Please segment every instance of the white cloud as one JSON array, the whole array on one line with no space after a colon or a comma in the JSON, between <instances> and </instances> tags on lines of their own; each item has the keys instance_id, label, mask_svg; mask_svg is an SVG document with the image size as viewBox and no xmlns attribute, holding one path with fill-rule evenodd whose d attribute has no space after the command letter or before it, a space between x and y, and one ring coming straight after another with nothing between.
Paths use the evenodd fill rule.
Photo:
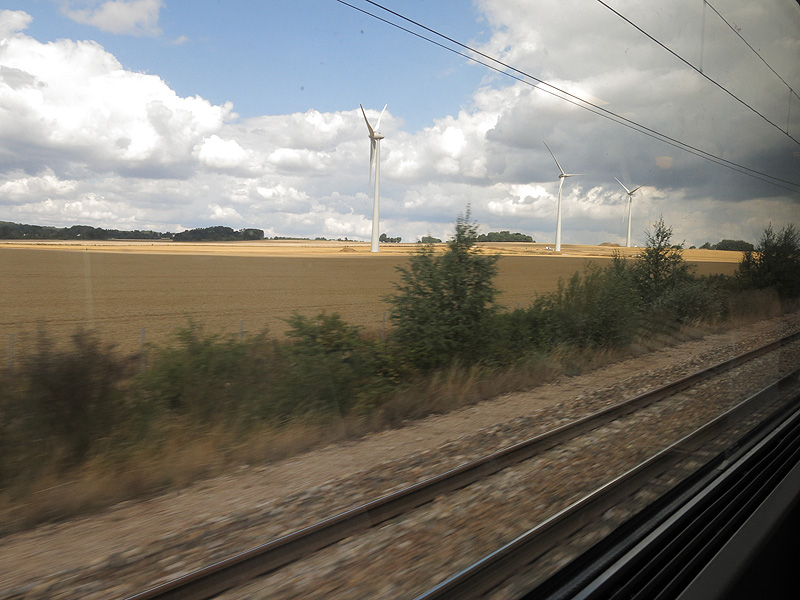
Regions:
<instances>
[{"instance_id":1,"label":"white cloud","mask_svg":"<svg viewBox=\"0 0 800 600\"><path fill-rule=\"evenodd\" d=\"M241 168L248 159L248 153L234 140L224 140L215 134L203 140L199 147L197 154L200 162L210 167L224 170Z\"/></svg>"},{"instance_id":2,"label":"white cloud","mask_svg":"<svg viewBox=\"0 0 800 600\"><path fill-rule=\"evenodd\" d=\"M16 219L53 224L74 222L82 212L93 225L174 230L217 223L264 228L267 234L369 238L372 207L368 187L369 142L359 106L328 112L316 110L238 120L231 104L215 105L201 97L181 97L158 76L131 72L97 43L62 40L44 44L21 33L31 20L24 12L2 11L0 19L0 127L0 207L12 206ZM541 241L553 241L558 169L541 141L546 140L566 170L584 174L564 186L564 243L625 241L624 198L614 176L633 186L646 185L634 198L633 240L643 243L643 231L662 214L680 238L698 244L720 237L755 239L770 219L778 225L796 213L796 201L775 190L642 135L522 83L491 74L457 114L436 116L420 131L405 131L400 115L387 111L382 120L381 231L410 241L427 234L446 239L457 214L469 205L484 231L508 229L528 233ZM492 29L486 50L580 95L595 98L604 108L749 166L764 168L787 147L780 133L764 132L763 124L598 5L584 11L554 0L520 4L514 0L479 0ZM710 73L731 73L731 86L765 110L787 113L785 103L769 84L742 86L749 72L743 57L723 50L732 46L718 31L708 29L704 62ZM689 0L654 10L628 0L614 4L679 50L697 59L698 37L692 13L682 14ZM795 81L800 77L797 44L777 35L771 42L768 29L760 25L753 34L775 65ZM161 2L126 6L156 19L127 19L154 30ZM93 17L112 14L111 3L69 4ZM760 22L744 12L751 3L733 3L731 16L749 24ZM783 172L790 172L791 161L783 159ZM379 111L367 111L374 123Z\"/></svg>"},{"instance_id":3,"label":"white cloud","mask_svg":"<svg viewBox=\"0 0 800 600\"><path fill-rule=\"evenodd\" d=\"M160 77L125 70L115 58L96 43L65 40L44 44L24 35L5 39L0 48L0 76L6 85L0 85L0 126L4 133L0 146L14 155L15 167L34 173L45 167L66 173L79 171L100 172L115 170L163 176L167 169L174 168L173 176L184 176L196 161L192 150L219 130L226 121L234 117L231 103L216 106L199 97L180 98Z\"/></svg>"},{"instance_id":4,"label":"white cloud","mask_svg":"<svg viewBox=\"0 0 800 600\"><path fill-rule=\"evenodd\" d=\"M32 20L31 16L23 11L0 10L0 39L8 38L26 29Z\"/></svg>"},{"instance_id":5,"label":"white cloud","mask_svg":"<svg viewBox=\"0 0 800 600\"><path fill-rule=\"evenodd\" d=\"M62 12L69 18L78 23L94 26L103 31L118 34L143 35L159 35L161 31L158 25L160 11L163 6L162 0L107 0L101 3L96 0L62 0Z\"/></svg>"}]
</instances>

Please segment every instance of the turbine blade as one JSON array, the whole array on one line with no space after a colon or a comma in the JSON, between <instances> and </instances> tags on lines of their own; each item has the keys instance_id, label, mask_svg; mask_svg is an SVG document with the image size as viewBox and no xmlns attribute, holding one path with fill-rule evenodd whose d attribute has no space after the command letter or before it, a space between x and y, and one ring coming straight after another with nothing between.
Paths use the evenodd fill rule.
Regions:
<instances>
[{"instance_id":1,"label":"turbine blade","mask_svg":"<svg viewBox=\"0 0 800 600\"><path fill-rule=\"evenodd\" d=\"M374 132L367 118L364 110L362 105L360 105L362 113L364 117L366 124L368 128L370 137L374 137Z\"/></svg>"},{"instance_id":2,"label":"turbine blade","mask_svg":"<svg viewBox=\"0 0 800 600\"><path fill-rule=\"evenodd\" d=\"M376 123L375 130L379 131L380 129L380 123L388 105L386 103L382 110Z\"/></svg>"},{"instance_id":3,"label":"turbine blade","mask_svg":"<svg viewBox=\"0 0 800 600\"><path fill-rule=\"evenodd\" d=\"M644 185L640 185L629 192L630 196L631 195L641 188Z\"/></svg>"},{"instance_id":4,"label":"turbine blade","mask_svg":"<svg viewBox=\"0 0 800 600\"><path fill-rule=\"evenodd\" d=\"M561 174L563 175L565 174L563 170L563 169L550 149L546 142L543 142L546 147L550 153L557 165L559 169Z\"/></svg>"},{"instance_id":5,"label":"turbine blade","mask_svg":"<svg viewBox=\"0 0 800 600\"><path fill-rule=\"evenodd\" d=\"M625 190L628 194L630 194L632 193L620 180L615 177L615 179Z\"/></svg>"}]
</instances>

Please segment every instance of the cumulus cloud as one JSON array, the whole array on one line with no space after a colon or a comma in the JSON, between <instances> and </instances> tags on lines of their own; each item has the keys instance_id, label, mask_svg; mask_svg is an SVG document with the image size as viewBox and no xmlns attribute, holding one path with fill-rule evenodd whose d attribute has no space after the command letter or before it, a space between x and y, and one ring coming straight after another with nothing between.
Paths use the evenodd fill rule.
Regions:
<instances>
[{"instance_id":1,"label":"cumulus cloud","mask_svg":"<svg viewBox=\"0 0 800 600\"><path fill-rule=\"evenodd\" d=\"M94 0L62 0L62 12L69 18L78 23L93 26L101 30L116 34L145 35L152 36L162 34L158 24L160 11L163 5L162 0L108 0L101 2Z\"/></svg>"},{"instance_id":2,"label":"cumulus cloud","mask_svg":"<svg viewBox=\"0 0 800 600\"><path fill-rule=\"evenodd\" d=\"M27 28L32 20L31 16L23 11L0 10L0 39L5 39L15 35Z\"/></svg>"},{"instance_id":3,"label":"cumulus cloud","mask_svg":"<svg viewBox=\"0 0 800 600\"><path fill-rule=\"evenodd\" d=\"M180 98L160 77L125 70L115 57L94 42L62 40L45 44L26 36L6 37L0 49L0 127L5 132L0 144L11 167L35 173L46 167L65 175L79 171L96 172L119 171L142 175L164 176L172 169L172 176L184 177L196 161L194 150L217 132L227 120L234 118L231 104L214 105L199 96ZM21 22L19 15L0 14L0 23ZM229 151L226 160L234 160ZM222 159L218 152L214 157L218 161Z\"/></svg>"},{"instance_id":4,"label":"cumulus cloud","mask_svg":"<svg viewBox=\"0 0 800 600\"><path fill-rule=\"evenodd\" d=\"M214 133L209 137L204 139L198 148L197 154L200 162L210 167L222 170L235 170L243 167L248 158L248 154L240 144L234 140L224 140Z\"/></svg>"},{"instance_id":5,"label":"cumulus cloud","mask_svg":"<svg viewBox=\"0 0 800 600\"><path fill-rule=\"evenodd\" d=\"M22 11L1 11L0 20L0 162L0 205L12 206L18 220L71 222L81 210L92 224L173 230L216 223L263 228L267 234L369 238L372 206L368 188L369 141L359 106L238 119L230 103L216 105L201 97L181 97L156 75L132 72L96 42L63 40L44 44L23 34L31 19ZM540 241L553 241L558 170L542 142L546 140L566 170L583 174L564 185L564 243L625 242L624 195L614 176L631 186L644 185L634 198L634 242L643 243L645 229L662 214L680 237L696 244L728 237L755 240L765 224L785 222L797 208L796 195L730 171L543 92L540 87L490 74L457 113L432 117L424 129L409 132L391 105L382 119L381 231L412 241L425 234L447 238L455 218L468 205L485 230L507 229L529 233ZM751 168L771 168L785 179L796 179L798 164L785 137L602 7L591 4L578 9L562 1L477 0L491 31L482 49L617 114ZM786 111L788 95L751 63L716 25L706 25L701 56L697 4L686 0L654 9L632 0L620 0L613 5L713 75L769 116L780 115L793 131L800 131L800 111ZM743 24L770 62L791 81L800 81L799 43L771 19L773 29L761 24L764 9L747 2L731 2L729 17ZM69 9L110 29L113 14L139 33L156 31L161 2L70 2ZM367 109L373 123L379 110Z\"/></svg>"}]
</instances>

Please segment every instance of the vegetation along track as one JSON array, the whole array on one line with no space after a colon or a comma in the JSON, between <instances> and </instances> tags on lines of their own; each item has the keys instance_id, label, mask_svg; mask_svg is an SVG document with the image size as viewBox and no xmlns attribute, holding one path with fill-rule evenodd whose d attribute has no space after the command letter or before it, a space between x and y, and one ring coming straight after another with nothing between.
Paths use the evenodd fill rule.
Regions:
<instances>
[{"instance_id":1,"label":"vegetation along track","mask_svg":"<svg viewBox=\"0 0 800 600\"><path fill-rule=\"evenodd\" d=\"M149 598L209 598L239 585L244 587L225 593L223 597L289 597L300 592L297 586L309 586L303 595L355 597L413 596L483 555L486 548L498 548L600 486L607 483L737 403L754 386L763 386L765 377L773 377L776 363L797 364L799 334L795 334L495 453L253 549L134 596L138 600ZM652 489L632 499L629 509L652 500Z\"/></svg>"}]
</instances>

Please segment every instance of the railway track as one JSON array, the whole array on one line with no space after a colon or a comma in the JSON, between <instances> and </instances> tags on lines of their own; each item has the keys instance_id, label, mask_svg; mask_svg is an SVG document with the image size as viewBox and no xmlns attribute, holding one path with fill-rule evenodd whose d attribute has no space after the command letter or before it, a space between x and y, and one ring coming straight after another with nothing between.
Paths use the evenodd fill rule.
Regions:
<instances>
[{"instance_id":1,"label":"railway track","mask_svg":"<svg viewBox=\"0 0 800 600\"><path fill-rule=\"evenodd\" d=\"M502 472L514 471L514 467L535 459L547 462L544 456L570 444L575 440L606 428L626 428L625 419L658 406L724 374L748 364L797 341L800 334L795 334L661 387L535 437L402 490L342 513L324 521L143 592L129 597L134 600L177 598L210 598L285 567L337 542L356 536L440 498L448 496ZM686 455L688 451L684 448L678 452L673 448L672 454ZM602 487L606 494L612 482L606 482ZM646 467L664 470L662 463L657 467Z\"/></svg>"}]
</instances>

